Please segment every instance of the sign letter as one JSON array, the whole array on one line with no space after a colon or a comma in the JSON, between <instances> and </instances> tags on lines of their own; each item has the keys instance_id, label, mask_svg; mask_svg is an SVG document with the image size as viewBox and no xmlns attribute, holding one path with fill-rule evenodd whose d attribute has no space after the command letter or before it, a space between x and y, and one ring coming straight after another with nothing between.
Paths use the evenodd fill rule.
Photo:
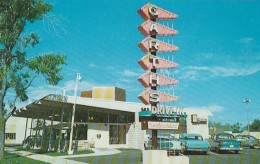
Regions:
<instances>
[{"instance_id":1,"label":"sign letter","mask_svg":"<svg viewBox=\"0 0 260 164\"><path fill-rule=\"evenodd\" d=\"M152 14L150 15L154 17L158 16L158 10L156 6L153 5L149 7L149 13Z\"/></svg>"},{"instance_id":2,"label":"sign letter","mask_svg":"<svg viewBox=\"0 0 260 164\"><path fill-rule=\"evenodd\" d=\"M150 95L150 102L158 103L159 101L159 93L157 92L151 92Z\"/></svg>"},{"instance_id":3,"label":"sign letter","mask_svg":"<svg viewBox=\"0 0 260 164\"><path fill-rule=\"evenodd\" d=\"M152 23L149 31L151 32L149 33L155 33L155 36L158 32L158 31L157 27L155 23Z\"/></svg>"},{"instance_id":4,"label":"sign letter","mask_svg":"<svg viewBox=\"0 0 260 164\"><path fill-rule=\"evenodd\" d=\"M153 67L155 67L158 62L158 60L159 58L153 55L151 55L150 58L152 61Z\"/></svg>"},{"instance_id":5,"label":"sign letter","mask_svg":"<svg viewBox=\"0 0 260 164\"><path fill-rule=\"evenodd\" d=\"M152 40L150 40L149 47L152 53L153 52L154 52L158 50L159 48L159 43L154 39Z\"/></svg>"},{"instance_id":6,"label":"sign letter","mask_svg":"<svg viewBox=\"0 0 260 164\"><path fill-rule=\"evenodd\" d=\"M157 107L156 106L152 106L151 109L152 114L156 114L157 112Z\"/></svg>"},{"instance_id":7,"label":"sign letter","mask_svg":"<svg viewBox=\"0 0 260 164\"><path fill-rule=\"evenodd\" d=\"M159 85L159 76L156 74L153 75L152 73L150 76L150 85L153 86ZM153 81L155 81L155 85L153 85Z\"/></svg>"}]
</instances>

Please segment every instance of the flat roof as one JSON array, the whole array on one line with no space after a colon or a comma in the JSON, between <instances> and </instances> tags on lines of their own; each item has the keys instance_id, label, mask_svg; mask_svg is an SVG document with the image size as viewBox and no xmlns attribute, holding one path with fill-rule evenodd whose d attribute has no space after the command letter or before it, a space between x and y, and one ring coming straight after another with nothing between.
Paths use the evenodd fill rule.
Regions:
<instances>
[{"instance_id":1,"label":"flat roof","mask_svg":"<svg viewBox=\"0 0 260 164\"><path fill-rule=\"evenodd\" d=\"M126 112L131 112L135 113L140 111L142 107L150 107L149 105L145 105L142 103L119 101L111 100L99 99L80 97L76 96L76 102L74 96L64 96L60 95L50 94L38 100L19 109L14 112L13 116L19 117L30 118L44 118L49 119L50 116L61 113L63 108L63 112L70 112L71 114L73 107L75 101L76 103L76 113L80 111L84 111L107 112L111 113ZM203 115L212 116L212 113L208 110L203 110L191 108L184 108L184 110L188 115L193 114L198 114Z\"/></svg>"},{"instance_id":2,"label":"flat roof","mask_svg":"<svg viewBox=\"0 0 260 164\"><path fill-rule=\"evenodd\" d=\"M32 118L44 118L48 119L48 117L56 114L60 114L63 108L63 112L72 112L73 106L75 101L75 97L73 96L64 96L51 94L51 95L46 96L41 99L34 102L25 106L14 112L13 116L19 117ZM86 110L98 112L106 112L115 113L124 111L125 112L132 112L134 113L139 111L143 105L144 104L138 103L126 102L122 101L106 100L94 99L92 98L76 97L76 112L78 111L82 111Z\"/></svg>"}]
</instances>

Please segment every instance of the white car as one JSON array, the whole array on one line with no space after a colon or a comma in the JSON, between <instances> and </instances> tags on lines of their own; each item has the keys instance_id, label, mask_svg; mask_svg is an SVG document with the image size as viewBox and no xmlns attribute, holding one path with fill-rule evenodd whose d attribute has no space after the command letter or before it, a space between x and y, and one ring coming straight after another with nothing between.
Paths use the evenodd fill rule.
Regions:
<instances>
[{"instance_id":1,"label":"white car","mask_svg":"<svg viewBox=\"0 0 260 164\"><path fill-rule=\"evenodd\" d=\"M181 149L181 142L180 142L176 140L172 137L162 136L158 136L157 139L157 149L160 150L166 150L169 152L167 153L178 155L180 153ZM152 146L152 141L151 137L147 137L149 138L145 141L144 146L145 150L150 150Z\"/></svg>"}]
</instances>

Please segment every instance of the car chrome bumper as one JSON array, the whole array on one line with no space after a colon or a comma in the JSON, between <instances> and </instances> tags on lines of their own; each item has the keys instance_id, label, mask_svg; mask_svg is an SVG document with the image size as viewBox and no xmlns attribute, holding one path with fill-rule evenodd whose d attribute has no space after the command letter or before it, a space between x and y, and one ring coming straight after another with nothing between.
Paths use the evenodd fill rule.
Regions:
<instances>
[{"instance_id":1,"label":"car chrome bumper","mask_svg":"<svg viewBox=\"0 0 260 164\"><path fill-rule=\"evenodd\" d=\"M209 151L209 148L205 149L196 148L192 149L194 148L188 148L190 149L186 149L186 151L199 151L197 152L205 151Z\"/></svg>"},{"instance_id":2,"label":"car chrome bumper","mask_svg":"<svg viewBox=\"0 0 260 164\"><path fill-rule=\"evenodd\" d=\"M242 148L219 148L219 150L232 150L230 151L237 150L242 150Z\"/></svg>"}]
</instances>

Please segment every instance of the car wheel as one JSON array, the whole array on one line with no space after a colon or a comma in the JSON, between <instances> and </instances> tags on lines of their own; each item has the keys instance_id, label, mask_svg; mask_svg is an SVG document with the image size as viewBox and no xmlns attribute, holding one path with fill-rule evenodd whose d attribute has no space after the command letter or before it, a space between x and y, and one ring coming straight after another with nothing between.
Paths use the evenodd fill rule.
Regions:
<instances>
[{"instance_id":1,"label":"car wheel","mask_svg":"<svg viewBox=\"0 0 260 164\"><path fill-rule=\"evenodd\" d=\"M209 150L204 152L204 155L206 155L210 154L210 148Z\"/></svg>"},{"instance_id":2,"label":"car wheel","mask_svg":"<svg viewBox=\"0 0 260 164\"><path fill-rule=\"evenodd\" d=\"M259 147L259 145L255 144L253 146L254 149L258 149Z\"/></svg>"},{"instance_id":3,"label":"car wheel","mask_svg":"<svg viewBox=\"0 0 260 164\"><path fill-rule=\"evenodd\" d=\"M217 153L220 154L221 152L217 146L215 149L216 154Z\"/></svg>"}]
</instances>

